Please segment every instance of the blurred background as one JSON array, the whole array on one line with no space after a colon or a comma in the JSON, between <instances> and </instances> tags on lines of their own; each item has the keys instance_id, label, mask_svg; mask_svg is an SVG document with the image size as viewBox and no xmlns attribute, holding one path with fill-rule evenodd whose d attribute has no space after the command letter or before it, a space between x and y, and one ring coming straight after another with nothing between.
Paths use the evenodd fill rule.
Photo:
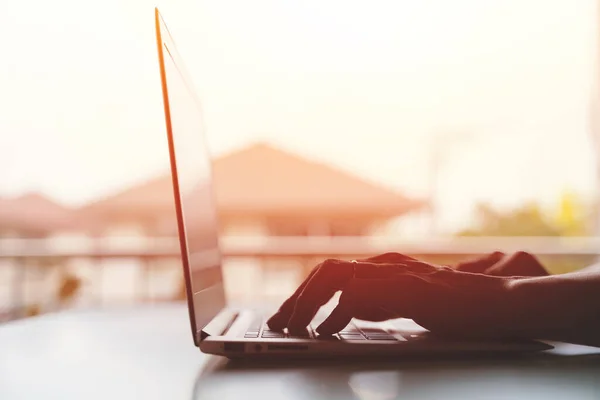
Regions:
<instances>
[{"instance_id":1,"label":"blurred background","mask_svg":"<svg viewBox=\"0 0 600 400\"><path fill-rule=\"evenodd\" d=\"M463 258L496 250L528 250L538 254L554 274L589 266L600 252L598 233L600 148L598 0L466 0L372 1L176 0L159 4L201 101L213 163L227 293L232 300L285 298L322 257L354 258L390 251L408 253L450 265ZM181 301L184 296L156 50L152 3L145 0L73 1L7 0L0 2L0 34L4 38L0 82L0 322L70 308L119 306L139 302Z\"/></svg>"}]
</instances>

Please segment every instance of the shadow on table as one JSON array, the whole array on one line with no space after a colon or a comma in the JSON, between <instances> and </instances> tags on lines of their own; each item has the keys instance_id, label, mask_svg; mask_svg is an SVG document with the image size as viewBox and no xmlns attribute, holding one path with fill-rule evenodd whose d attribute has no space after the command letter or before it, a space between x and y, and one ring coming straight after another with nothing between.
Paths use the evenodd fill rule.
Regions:
<instances>
[{"instance_id":1,"label":"shadow on table","mask_svg":"<svg viewBox=\"0 0 600 400\"><path fill-rule=\"evenodd\" d=\"M597 378L600 374L600 355L561 356L545 353L511 356L502 355L469 357L416 357L397 360L363 357L359 359L277 360L272 359L230 360L214 356L197 377L192 398L205 400L237 398L250 399L369 399L425 398L463 399L487 391L499 392L514 390L518 398L542 398L553 399L552 395L574 398L600 398L600 384ZM576 393L590 393L592 397L576 397Z\"/></svg>"}]
</instances>

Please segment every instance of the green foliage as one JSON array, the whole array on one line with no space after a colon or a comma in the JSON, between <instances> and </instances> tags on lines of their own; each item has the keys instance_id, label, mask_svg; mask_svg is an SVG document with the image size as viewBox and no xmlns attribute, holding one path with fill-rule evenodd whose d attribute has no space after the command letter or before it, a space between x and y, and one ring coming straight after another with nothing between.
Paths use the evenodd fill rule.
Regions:
<instances>
[{"instance_id":1,"label":"green foliage","mask_svg":"<svg viewBox=\"0 0 600 400\"><path fill-rule=\"evenodd\" d=\"M588 236L591 232L589 212L569 194L563 198L555 214L550 213L550 215L543 213L539 206L535 204L528 204L507 212L502 212L494 209L488 205L482 204L477 207L478 222L475 226L459 233L458 236L501 236L505 237L514 236L518 237L537 236L563 237L568 236ZM553 273L563 273L584 267L596 261L594 256L566 256L564 257L543 257L542 261L548 270Z\"/></svg>"},{"instance_id":2,"label":"green foliage","mask_svg":"<svg viewBox=\"0 0 600 400\"><path fill-rule=\"evenodd\" d=\"M543 215L537 205L529 204L515 210L504 213L495 210L488 205L483 204L478 206L477 211L479 222L477 226L459 233L460 236L561 236L561 229L548 221Z\"/></svg>"}]
</instances>

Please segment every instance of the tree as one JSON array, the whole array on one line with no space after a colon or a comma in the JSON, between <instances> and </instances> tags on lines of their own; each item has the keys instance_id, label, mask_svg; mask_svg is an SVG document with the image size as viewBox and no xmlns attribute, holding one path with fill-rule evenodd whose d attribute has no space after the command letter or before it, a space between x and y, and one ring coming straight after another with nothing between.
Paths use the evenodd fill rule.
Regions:
<instances>
[{"instance_id":1,"label":"tree","mask_svg":"<svg viewBox=\"0 0 600 400\"><path fill-rule=\"evenodd\" d=\"M561 236L588 236L591 232L591 220L586 216L590 213L572 193L567 192L561 197L557 209L550 213L544 213L537 204L527 204L507 212L501 212L486 204L480 204L477 208L478 221L475 226L459 233L458 236L514 236L518 237L535 236L549 236L554 237ZM581 256L575 255L559 257L540 257L549 271L556 273L561 273L581 268L594 262L597 257L585 255Z\"/></svg>"},{"instance_id":2,"label":"tree","mask_svg":"<svg viewBox=\"0 0 600 400\"><path fill-rule=\"evenodd\" d=\"M502 213L485 204L482 204L477 207L478 225L458 234L462 236L561 236L561 230L552 224L546 219L538 206L534 204L527 204L517 209L508 212Z\"/></svg>"}]
</instances>

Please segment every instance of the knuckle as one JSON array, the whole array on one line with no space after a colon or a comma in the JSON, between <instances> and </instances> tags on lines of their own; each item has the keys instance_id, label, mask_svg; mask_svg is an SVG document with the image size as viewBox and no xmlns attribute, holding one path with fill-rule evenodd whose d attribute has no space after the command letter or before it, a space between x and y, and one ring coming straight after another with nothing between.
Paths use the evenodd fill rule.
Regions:
<instances>
[{"instance_id":1,"label":"knuckle","mask_svg":"<svg viewBox=\"0 0 600 400\"><path fill-rule=\"evenodd\" d=\"M321 268L326 271L338 271L346 264L343 264L340 260L329 258L331 259L327 259L321 264Z\"/></svg>"},{"instance_id":2,"label":"knuckle","mask_svg":"<svg viewBox=\"0 0 600 400\"><path fill-rule=\"evenodd\" d=\"M321 267L316 276L318 276L318 280L324 284L333 285L341 285L352 277L354 273L354 267L350 263L336 259L326 259L321 265Z\"/></svg>"},{"instance_id":3,"label":"knuckle","mask_svg":"<svg viewBox=\"0 0 600 400\"><path fill-rule=\"evenodd\" d=\"M537 257L530 253L525 251L519 251L515 253L514 258L515 260L519 262L530 263L534 263L539 264L539 259L538 261Z\"/></svg>"},{"instance_id":4,"label":"knuckle","mask_svg":"<svg viewBox=\"0 0 600 400\"><path fill-rule=\"evenodd\" d=\"M382 253L381 257L387 259L394 259L403 258L403 257L400 253L394 252L387 252L383 254Z\"/></svg>"},{"instance_id":5,"label":"knuckle","mask_svg":"<svg viewBox=\"0 0 600 400\"><path fill-rule=\"evenodd\" d=\"M395 262L403 262L413 260L412 258L404 254L396 252L386 252L388 253L384 253L381 257L382 261L390 262L394 263Z\"/></svg>"}]
</instances>

